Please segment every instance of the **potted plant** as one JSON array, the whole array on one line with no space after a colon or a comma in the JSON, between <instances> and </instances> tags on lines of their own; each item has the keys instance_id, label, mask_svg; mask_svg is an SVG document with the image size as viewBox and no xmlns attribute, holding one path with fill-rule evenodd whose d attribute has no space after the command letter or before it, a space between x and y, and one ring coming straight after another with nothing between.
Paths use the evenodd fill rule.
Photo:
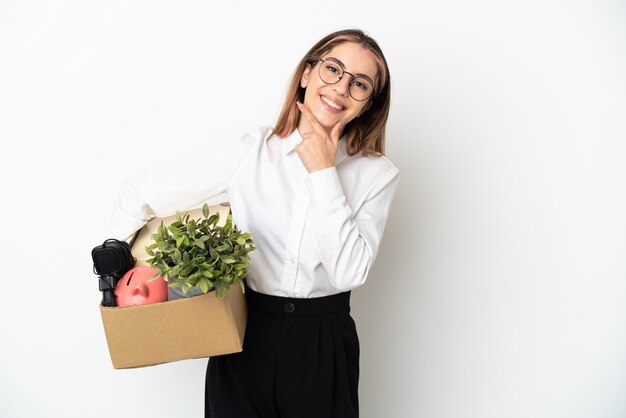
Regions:
<instances>
[{"instance_id":1,"label":"potted plant","mask_svg":"<svg viewBox=\"0 0 626 418\"><path fill-rule=\"evenodd\" d=\"M151 235L153 243L145 248L147 253L151 258L146 261L160 273L150 280L156 280L160 276L167 280L172 291L170 299L202 294L214 291L219 299L223 299L231 286L239 284L244 291L243 279L247 276L250 260L248 253L256 249L250 233L244 233L232 225L232 213L228 214L227 220L223 226L216 225L220 219L219 211L210 216L208 204L204 203L202 210L204 218L191 219L187 212L183 217L180 212L176 212L176 221L166 226L161 222L156 234Z\"/></svg>"}]
</instances>

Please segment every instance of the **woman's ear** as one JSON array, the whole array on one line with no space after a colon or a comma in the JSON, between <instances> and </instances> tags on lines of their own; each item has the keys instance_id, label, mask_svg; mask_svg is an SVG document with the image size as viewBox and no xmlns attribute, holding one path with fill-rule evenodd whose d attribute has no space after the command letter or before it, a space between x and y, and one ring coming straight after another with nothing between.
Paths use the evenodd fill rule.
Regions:
<instances>
[{"instance_id":1,"label":"woman's ear","mask_svg":"<svg viewBox=\"0 0 626 418\"><path fill-rule=\"evenodd\" d=\"M311 65L310 64L306 64L306 67L302 75L301 80L301 86L302 88L306 88L308 84L308 80L310 73L311 69Z\"/></svg>"}]
</instances>

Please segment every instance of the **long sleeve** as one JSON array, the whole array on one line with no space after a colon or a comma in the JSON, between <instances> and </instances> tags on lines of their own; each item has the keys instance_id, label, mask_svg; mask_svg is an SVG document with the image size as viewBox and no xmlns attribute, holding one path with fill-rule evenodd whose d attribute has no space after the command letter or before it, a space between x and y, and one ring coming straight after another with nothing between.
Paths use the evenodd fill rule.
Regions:
<instances>
[{"instance_id":1,"label":"long sleeve","mask_svg":"<svg viewBox=\"0 0 626 418\"><path fill-rule=\"evenodd\" d=\"M116 205L109 225L108 236L119 239L125 239L144 225L152 216L161 217L172 215L177 210L186 210L228 191L229 184L251 149L251 142L258 135L252 130L238 139L219 142L194 153L151 168L136 178L123 182Z\"/></svg>"},{"instance_id":2,"label":"long sleeve","mask_svg":"<svg viewBox=\"0 0 626 418\"><path fill-rule=\"evenodd\" d=\"M394 167L383 173L367 194L363 202L354 214L348 203L335 167L331 167L309 174L306 182L311 198L310 208L312 216L314 245L334 287L341 291L350 290L364 283L376 256L382 238L391 204L397 188L400 172Z\"/></svg>"}]
</instances>

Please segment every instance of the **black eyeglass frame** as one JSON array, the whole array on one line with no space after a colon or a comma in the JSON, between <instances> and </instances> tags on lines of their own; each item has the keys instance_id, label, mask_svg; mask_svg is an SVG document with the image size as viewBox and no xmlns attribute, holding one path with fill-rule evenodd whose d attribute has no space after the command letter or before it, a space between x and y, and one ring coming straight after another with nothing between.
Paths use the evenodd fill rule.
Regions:
<instances>
[{"instance_id":1,"label":"black eyeglass frame","mask_svg":"<svg viewBox=\"0 0 626 418\"><path fill-rule=\"evenodd\" d=\"M362 79L366 81L372 85L372 92L367 98L363 99L357 99L353 96L351 92L351 88L349 88L349 93L352 98L357 101L365 101L371 99L375 97L375 88L374 83L370 80L361 76L357 76L345 70L341 64L334 59L331 58L327 59L323 59L321 58L317 61L323 63L327 61L332 62L336 64L340 67L342 72L337 81L333 83L326 82L321 75L321 71L322 65L319 66L318 73L320 80L326 84L332 85L337 83L342 80L345 73L349 74L352 78L350 85L351 85L352 81L357 78Z\"/></svg>"}]
</instances>

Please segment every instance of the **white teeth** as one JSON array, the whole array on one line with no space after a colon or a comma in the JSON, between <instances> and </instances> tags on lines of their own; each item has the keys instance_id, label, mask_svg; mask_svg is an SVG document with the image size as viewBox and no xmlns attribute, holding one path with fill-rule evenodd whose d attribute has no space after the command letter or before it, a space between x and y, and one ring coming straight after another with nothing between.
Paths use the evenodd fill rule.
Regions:
<instances>
[{"instance_id":1,"label":"white teeth","mask_svg":"<svg viewBox=\"0 0 626 418\"><path fill-rule=\"evenodd\" d=\"M336 109L337 110L342 110L345 108L342 106L338 105L326 98L327 97L321 96L322 100L330 106Z\"/></svg>"}]
</instances>

